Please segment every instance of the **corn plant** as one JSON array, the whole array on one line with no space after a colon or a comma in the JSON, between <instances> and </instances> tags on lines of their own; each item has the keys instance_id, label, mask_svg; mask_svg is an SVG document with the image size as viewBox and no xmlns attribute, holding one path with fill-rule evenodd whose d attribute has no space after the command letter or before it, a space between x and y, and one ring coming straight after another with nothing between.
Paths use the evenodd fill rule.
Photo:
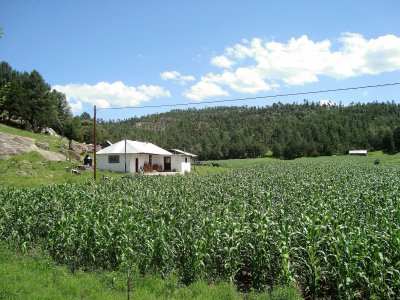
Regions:
<instances>
[{"instance_id":1,"label":"corn plant","mask_svg":"<svg viewBox=\"0 0 400 300\"><path fill-rule=\"evenodd\" d=\"M112 180L94 183L45 186L37 189L0 189L0 239L19 245L22 253L38 245L48 250L55 260L76 269L115 269L125 264L137 267L140 274L154 273L164 277L174 271L185 284L198 280L223 280L235 282L242 291L251 288L261 290L284 284L293 284L302 289L305 297L312 299L321 298L349 299L366 298L395 299L400 293L400 169L394 167L359 165L344 162L335 164L319 162L297 161L289 163L272 163L268 165L251 166L225 173L168 177L136 176L123 180Z\"/></svg>"}]
</instances>

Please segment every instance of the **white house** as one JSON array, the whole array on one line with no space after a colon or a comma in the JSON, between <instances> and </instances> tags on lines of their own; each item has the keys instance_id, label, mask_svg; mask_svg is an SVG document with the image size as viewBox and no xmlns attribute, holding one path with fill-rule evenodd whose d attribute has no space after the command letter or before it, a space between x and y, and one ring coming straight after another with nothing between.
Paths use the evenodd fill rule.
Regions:
<instances>
[{"instance_id":1,"label":"white house","mask_svg":"<svg viewBox=\"0 0 400 300\"><path fill-rule=\"evenodd\" d=\"M118 172L127 172L131 173L159 171L160 172L176 172L183 173L192 171L191 170L190 158L195 156L195 155L174 149L174 154L151 143L127 140L123 140L97 152L96 153L96 168L100 170L108 170Z\"/></svg>"}]
</instances>

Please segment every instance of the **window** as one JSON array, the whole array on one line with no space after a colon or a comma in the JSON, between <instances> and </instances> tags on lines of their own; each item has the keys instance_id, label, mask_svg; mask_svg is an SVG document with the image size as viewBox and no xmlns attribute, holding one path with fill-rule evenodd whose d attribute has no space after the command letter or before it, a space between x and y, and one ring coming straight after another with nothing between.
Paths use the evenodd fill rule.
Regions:
<instances>
[{"instance_id":1,"label":"window","mask_svg":"<svg viewBox=\"0 0 400 300\"><path fill-rule=\"evenodd\" d=\"M152 166L152 155L149 155L149 165Z\"/></svg>"},{"instance_id":2,"label":"window","mask_svg":"<svg viewBox=\"0 0 400 300\"><path fill-rule=\"evenodd\" d=\"M108 162L111 163L118 163L120 162L119 157L119 155L109 155L108 158Z\"/></svg>"},{"instance_id":3,"label":"window","mask_svg":"<svg viewBox=\"0 0 400 300\"><path fill-rule=\"evenodd\" d=\"M185 163L189 162L188 161L187 157L185 157Z\"/></svg>"},{"instance_id":4,"label":"window","mask_svg":"<svg viewBox=\"0 0 400 300\"><path fill-rule=\"evenodd\" d=\"M170 162L171 164L171 158L169 157L165 157L165 163L169 164Z\"/></svg>"}]
</instances>

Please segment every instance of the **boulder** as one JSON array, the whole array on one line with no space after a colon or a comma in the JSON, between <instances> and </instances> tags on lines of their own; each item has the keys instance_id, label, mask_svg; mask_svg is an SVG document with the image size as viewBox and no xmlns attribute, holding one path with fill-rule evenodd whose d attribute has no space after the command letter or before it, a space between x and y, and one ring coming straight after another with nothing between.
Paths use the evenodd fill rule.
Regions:
<instances>
[{"instance_id":1,"label":"boulder","mask_svg":"<svg viewBox=\"0 0 400 300\"><path fill-rule=\"evenodd\" d=\"M51 128L45 127L47 128L43 128L41 131L41 133L51 136L59 137L59 135Z\"/></svg>"},{"instance_id":2,"label":"boulder","mask_svg":"<svg viewBox=\"0 0 400 300\"><path fill-rule=\"evenodd\" d=\"M33 151L37 151L41 155L47 159L51 160L60 161L64 161L66 157L59 153L52 152L40 149L35 144L35 140L31 138L17 136L4 133L0 133L0 157L4 158L8 158L12 156L30 152ZM47 145L41 145L45 147Z\"/></svg>"},{"instance_id":3,"label":"boulder","mask_svg":"<svg viewBox=\"0 0 400 300\"><path fill-rule=\"evenodd\" d=\"M0 156L5 158L37 150L38 149L35 144L35 140L31 138L16 136L0 132Z\"/></svg>"},{"instance_id":4,"label":"boulder","mask_svg":"<svg viewBox=\"0 0 400 300\"><path fill-rule=\"evenodd\" d=\"M49 149L49 144L47 142L41 141L42 142L37 142L36 145L40 148L47 150Z\"/></svg>"}]
</instances>

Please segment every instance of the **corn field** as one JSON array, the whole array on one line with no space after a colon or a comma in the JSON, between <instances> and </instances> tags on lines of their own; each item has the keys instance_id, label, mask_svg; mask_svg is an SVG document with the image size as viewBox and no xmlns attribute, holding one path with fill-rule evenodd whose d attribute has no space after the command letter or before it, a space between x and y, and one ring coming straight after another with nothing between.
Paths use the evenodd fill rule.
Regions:
<instances>
[{"instance_id":1,"label":"corn field","mask_svg":"<svg viewBox=\"0 0 400 300\"><path fill-rule=\"evenodd\" d=\"M237 284L239 289L246 290L250 288L261 290L284 284L299 286L306 298L356 299L363 298L395 299L400 293L400 170L394 167L301 161L248 167L223 173L169 177L157 176L136 176L123 180L112 180L86 184L47 186L37 189L0 189L0 238L19 245L23 252L38 245L47 249L54 259L75 269L82 268L95 269L99 268L114 269L127 262L137 267L141 274L154 273L163 276L173 271L178 273L181 281L188 284L196 280L227 280Z\"/></svg>"}]
</instances>

